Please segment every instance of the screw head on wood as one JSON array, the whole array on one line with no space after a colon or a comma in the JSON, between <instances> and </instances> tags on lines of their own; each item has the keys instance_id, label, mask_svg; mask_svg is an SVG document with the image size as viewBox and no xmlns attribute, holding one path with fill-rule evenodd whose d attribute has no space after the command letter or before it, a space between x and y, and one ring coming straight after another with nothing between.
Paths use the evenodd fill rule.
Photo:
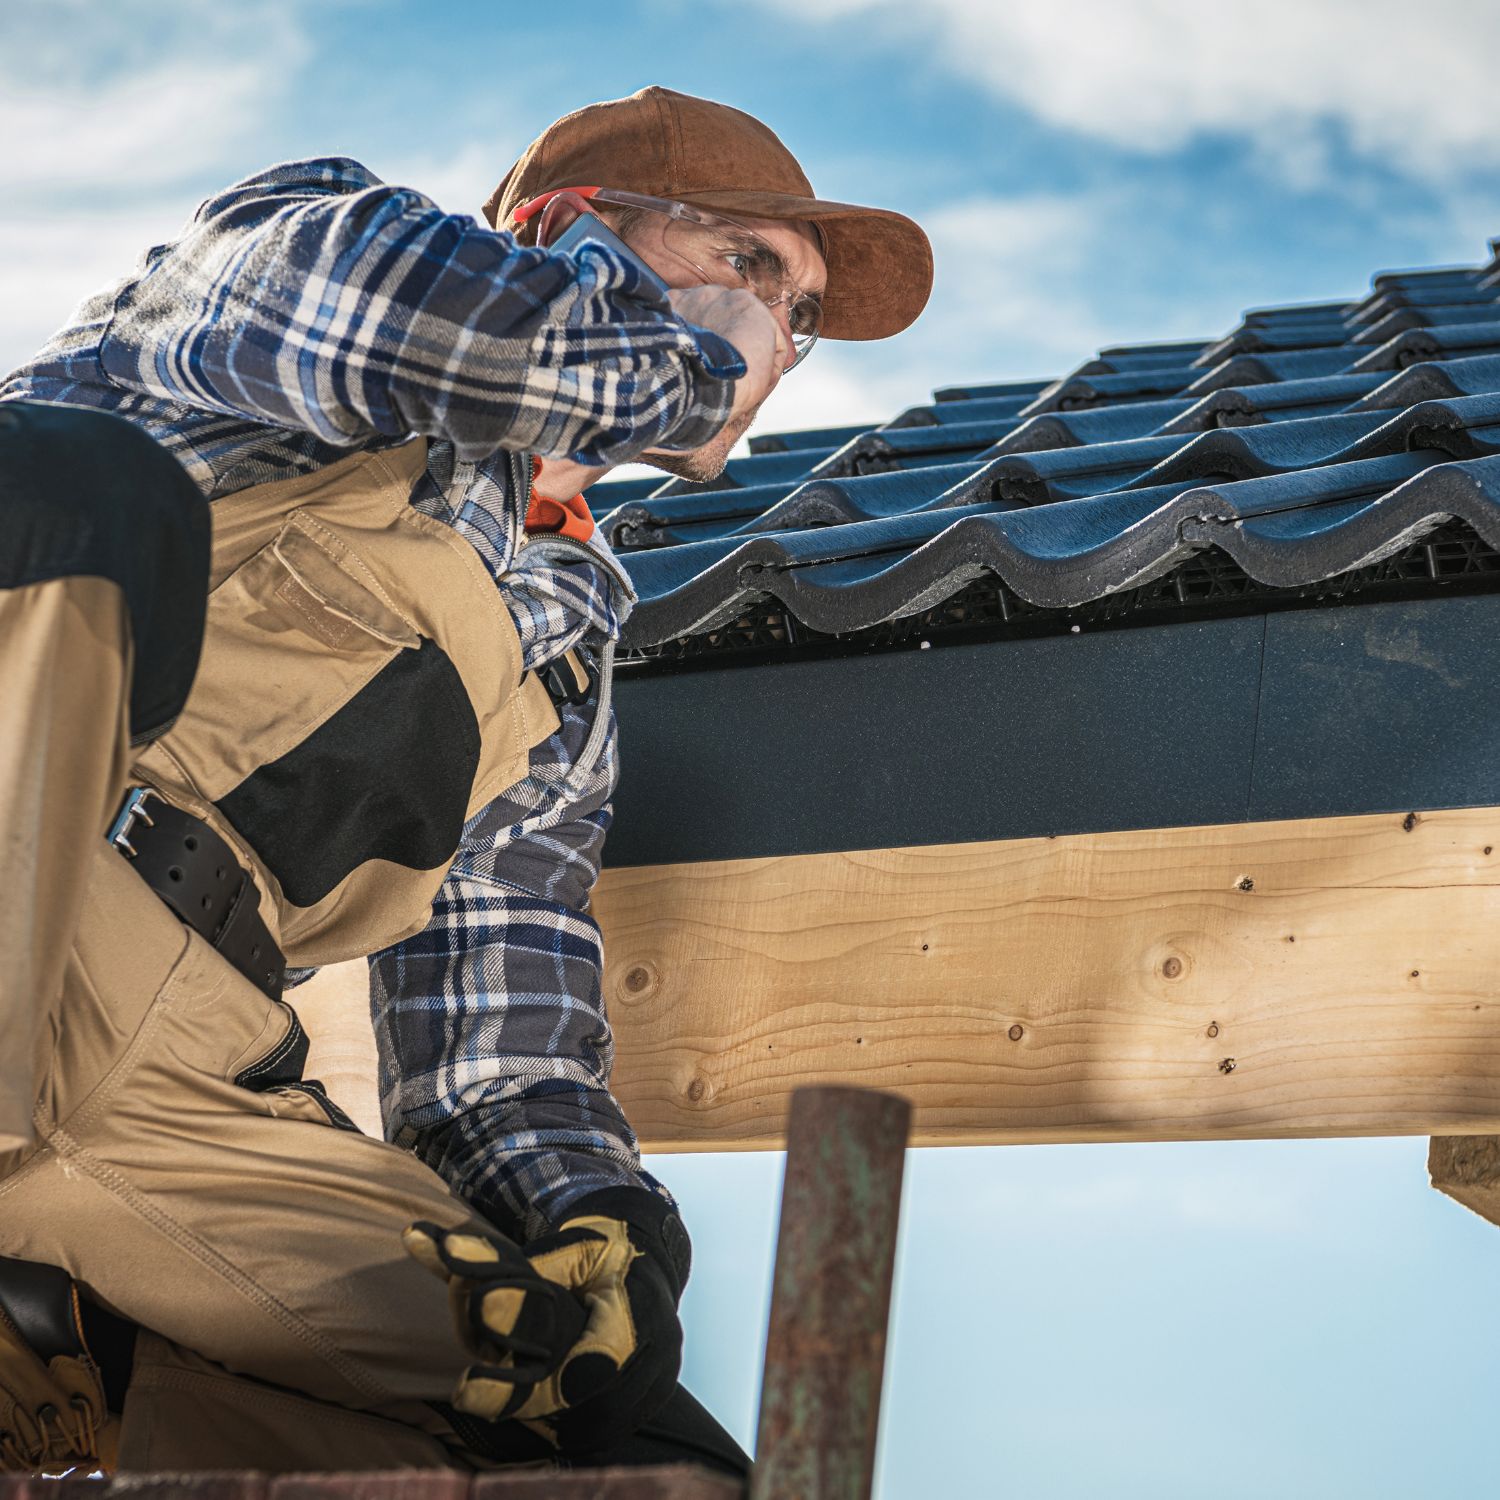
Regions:
<instances>
[{"instance_id":1,"label":"screw head on wood","mask_svg":"<svg viewBox=\"0 0 1500 1500\"><path fill-rule=\"evenodd\" d=\"M1247 892L1254 890L1254 883L1253 878L1247 875L1242 877L1237 884L1237 888L1242 891Z\"/></svg>"}]
</instances>

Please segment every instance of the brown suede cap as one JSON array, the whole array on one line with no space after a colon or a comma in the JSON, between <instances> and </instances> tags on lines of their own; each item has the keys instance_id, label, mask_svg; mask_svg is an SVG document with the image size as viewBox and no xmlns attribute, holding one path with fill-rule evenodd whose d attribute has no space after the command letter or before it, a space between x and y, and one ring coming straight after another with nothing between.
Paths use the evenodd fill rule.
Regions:
<instances>
[{"instance_id":1,"label":"brown suede cap","mask_svg":"<svg viewBox=\"0 0 1500 1500\"><path fill-rule=\"evenodd\" d=\"M825 238L828 284L823 300L823 337L860 341L893 335L913 323L928 299L934 268L926 233L908 217L889 211L818 199L794 157L767 126L739 109L652 85L626 98L589 105L557 121L530 145L483 207L492 227L513 230L513 210L546 191L579 186L609 187L672 199L729 215L815 221Z\"/></svg>"}]
</instances>

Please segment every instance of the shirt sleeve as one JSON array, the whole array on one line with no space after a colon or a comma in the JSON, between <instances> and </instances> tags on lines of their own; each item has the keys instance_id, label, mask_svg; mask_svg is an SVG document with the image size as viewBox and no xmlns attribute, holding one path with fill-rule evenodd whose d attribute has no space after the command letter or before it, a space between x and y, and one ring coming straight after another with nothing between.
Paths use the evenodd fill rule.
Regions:
<instances>
[{"instance_id":1,"label":"shirt sleeve","mask_svg":"<svg viewBox=\"0 0 1500 1500\"><path fill-rule=\"evenodd\" d=\"M601 757L580 784L569 775L592 722L586 709L565 708L561 731L532 754L532 776L477 815L435 903L432 920L423 932L370 958L385 1135L423 1158L463 1198L503 1230L524 1239L543 1233L573 1201L606 1187L643 1186L674 1207L665 1187L641 1170L636 1140L608 1086L614 1048L602 994L602 938L586 906L598 873L616 774L615 729L612 715Z\"/></svg>"},{"instance_id":2,"label":"shirt sleeve","mask_svg":"<svg viewBox=\"0 0 1500 1500\"><path fill-rule=\"evenodd\" d=\"M504 447L606 467L628 461L650 446L689 450L709 440L728 418L743 360L725 339L684 322L622 255L587 242L574 256L519 246L513 237L443 211L416 191L384 184L356 162L327 159L272 168L205 202L180 238L149 253L141 271L120 288L99 349L103 374L118 387L185 406L308 432L340 446L421 435L451 440L461 460L477 461Z\"/></svg>"}]
</instances>

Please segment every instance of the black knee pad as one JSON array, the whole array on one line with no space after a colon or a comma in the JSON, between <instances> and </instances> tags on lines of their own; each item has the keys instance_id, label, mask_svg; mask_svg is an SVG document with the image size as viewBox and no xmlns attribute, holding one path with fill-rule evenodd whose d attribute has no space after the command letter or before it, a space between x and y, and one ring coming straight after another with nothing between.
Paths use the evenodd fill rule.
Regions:
<instances>
[{"instance_id":1,"label":"black knee pad","mask_svg":"<svg viewBox=\"0 0 1500 1500\"><path fill-rule=\"evenodd\" d=\"M130 690L131 743L141 744L164 731L179 714L192 682L201 649L210 559L208 504L182 467L146 434L123 419L90 408L20 401L0 402L0 590L75 576L105 577L122 589L131 624L135 664Z\"/></svg>"}]
</instances>

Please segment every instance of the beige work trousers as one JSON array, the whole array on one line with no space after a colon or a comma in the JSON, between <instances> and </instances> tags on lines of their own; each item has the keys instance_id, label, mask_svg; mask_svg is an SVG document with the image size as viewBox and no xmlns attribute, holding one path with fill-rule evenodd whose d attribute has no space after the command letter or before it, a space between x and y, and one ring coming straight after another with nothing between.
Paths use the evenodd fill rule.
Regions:
<instances>
[{"instance_id":1,"label":"beige work trousers","mask_svg":"<svg viewBox=\"0 0 1500 1500\"><path fill-rule=\"evenodd\" d=\"M317 1100L293 1088L257 1093L234 1085L237 1073L275 1051L294 1021L288 1005L269 1000L174 916L102 836L123 787L129 636L119 592L102 580L75 578L0 593L0 892L0 1254L61 1265L101 1304L142 1325L121 1439L121 1469L348 1469L470 1463L429 1402L447 1400L465 1363L442 1284L403 1252L399 1234L412 1219L483 1229L436 1175L404 1150L330 1124Z\"/></svg>"}]
</instances>

